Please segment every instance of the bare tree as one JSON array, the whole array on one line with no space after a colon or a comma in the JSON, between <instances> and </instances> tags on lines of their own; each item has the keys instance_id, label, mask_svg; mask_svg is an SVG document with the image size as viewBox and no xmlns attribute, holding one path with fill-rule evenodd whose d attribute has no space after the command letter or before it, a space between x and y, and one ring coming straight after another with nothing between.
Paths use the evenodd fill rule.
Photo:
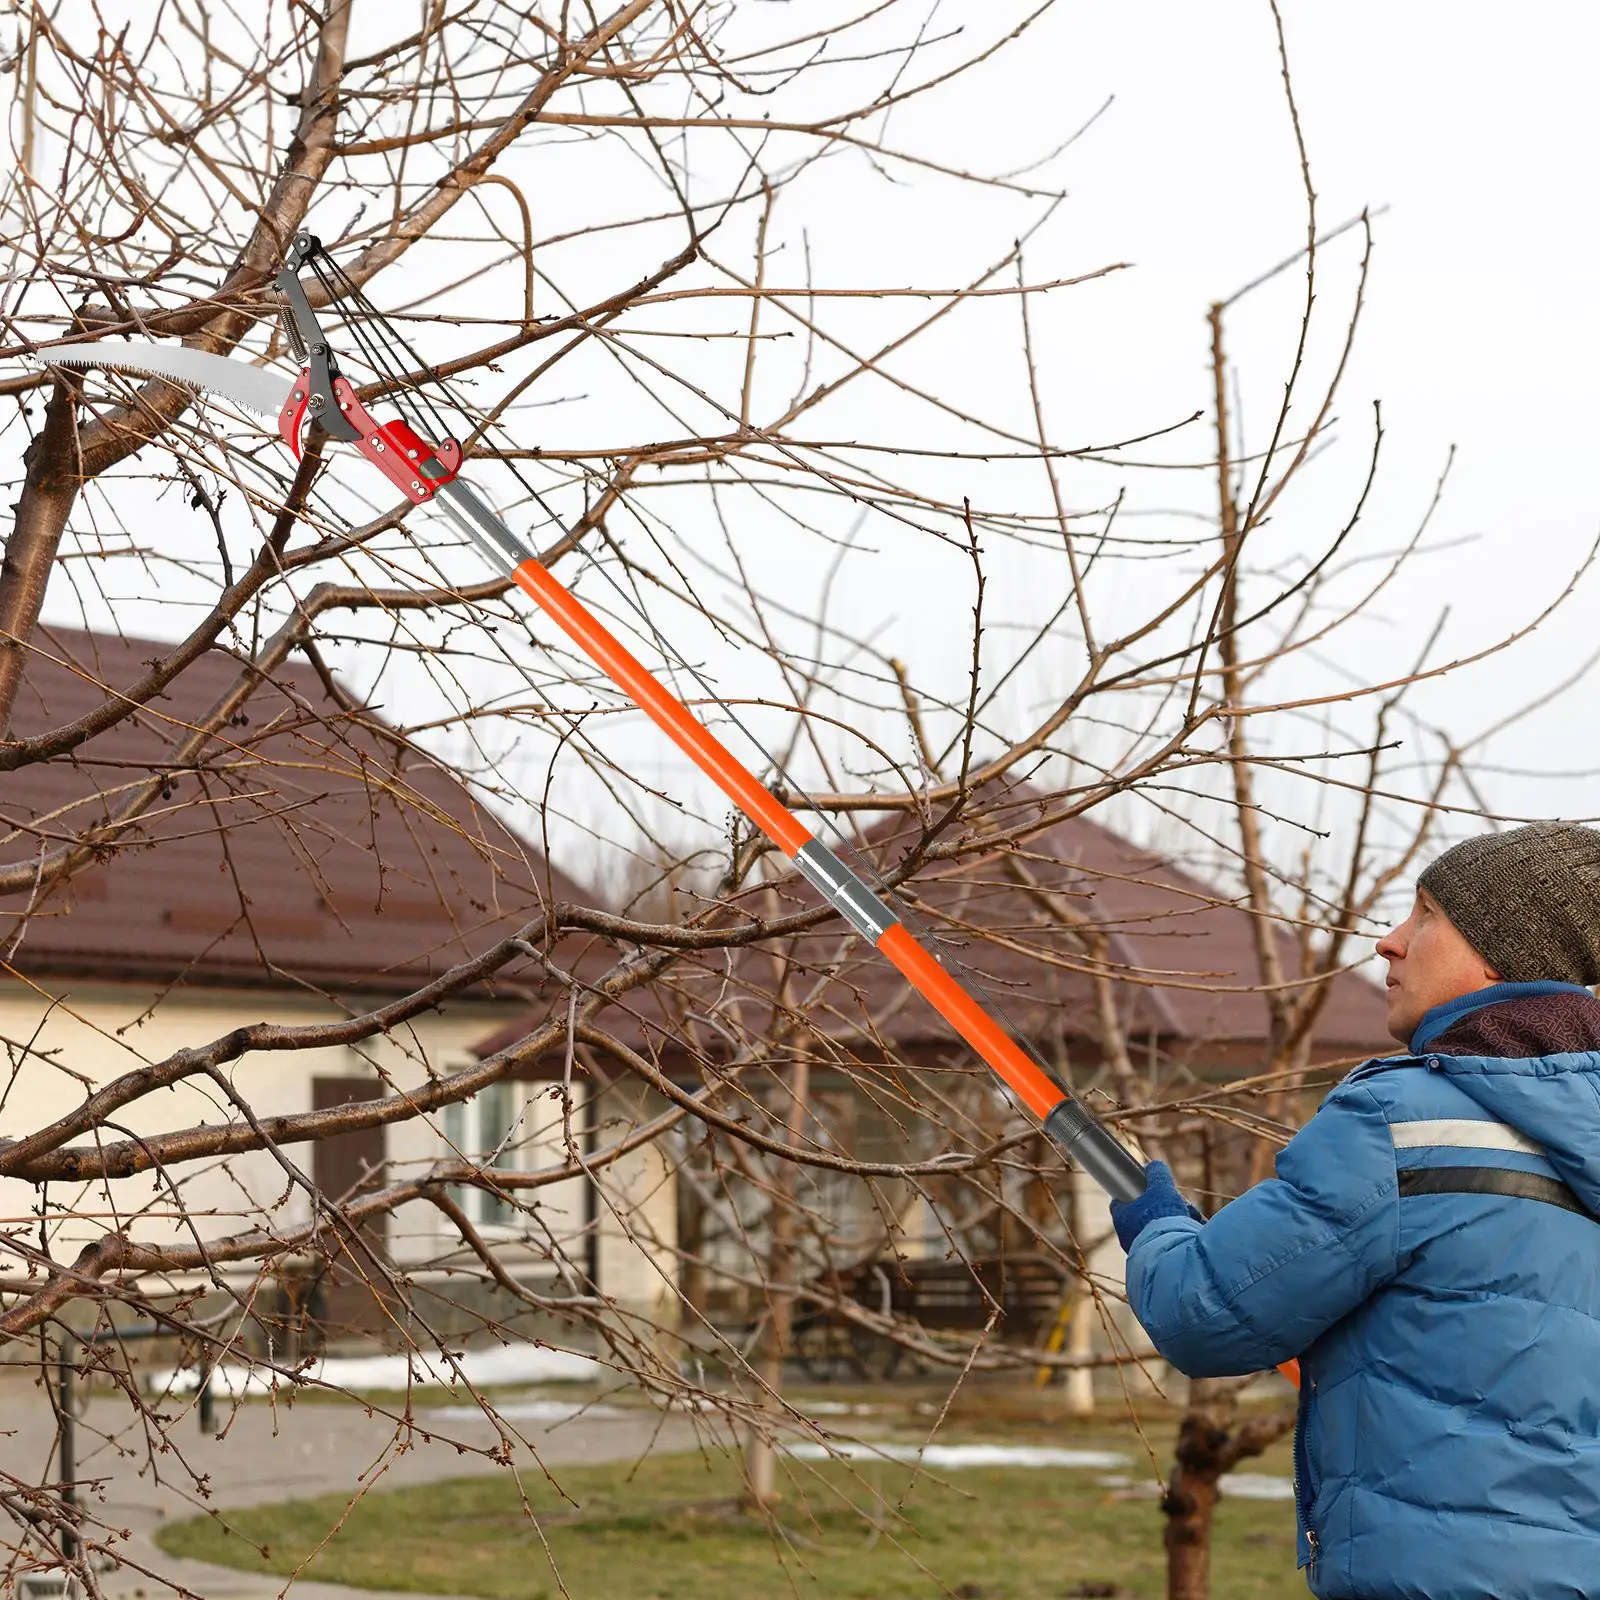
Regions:
<instances>
[{"instance_id":1,"label":"bare tree","mask_svg":"<svg viewBox=\"0 0 1600 1600\"><path fill-rule=\"evenodd\" d=\"M762 7L633 0L617 8L428 3L414 25L348 0L266 7L262 21L196 0L160 0L111 21L25 6L9 64L19 84L2 333L14 504L0 574L0 894L14 1006L0 1174L35 1211L5 1222L0 1333L23 1361L95 1362L124 1389L153 1471L171 1426L138 1391L127 1323L153 1325L207 1368L245 1359L285 1384L311 1382L294 1286L320 1274L375 1297L385 1339L449 1367L459 1333L537 1332L748 1448L750 1500L773 1516L780 1437L824 1428L782 1398L783 1363L804 1347L948 1373L1140 1366L1078 1194L1040 1134L696 775L667 766L618 691L524 611L439 520L377 494L377 479L315 429L296 464L271 435L174 384L64 366L64 347L163 338L292 377L273 280L295 235L318 230L342 270L314 296L364 404L387 401L456 435L485 491L684 694L749 750L776 794L814 817L1125 1128L1226 1193L1293 1124L1329 996L1363 951L1351 947L1446 803L1474 802L1460 748L1398 780L1382 759L1407 686L1446 669L1424 659L1275 699L1268 684L1361 620L1418 540L1365 579L1353 516L1255 564L1261 533L1326 442L1353 311L1314 406L1297 398L1320 338L1312 293L1325 240L1309 207L1306 305L1281 408L1264 445L1233 438L1220 304L1212 313L1216 446L1197 461L1186 403L1124 442L1067 445L1048 426L1039 308L1121 266L1067 259L1030 273L1056 194L1043 178L989 176L897 140L899 108L954 95L1043 13L996 7L984 35L934 33L900 0L790 19ZM50 1018L91 1019L38 953L124 861L178 861L192 838L211 840L233 897L225 929L194 930L194 961L225 942L311 1010L184 1033L182 974L155 986L161 1046L134 1060L48 1044ZM414 859L381 861L373 905L399 930L403 892L451 918L452 936L408 966L396 941L386 990L298 977L240 863L245 828L264 822L330 917L357 915L324 880L333 847L368 855L380 822L417 841ZM841 176L909 178L1007 198L1016 224L977 269L957 247L909 287L810 269ZM1169 932L1202 910L1248 918L1256 970L1220 980L1201 953L1132 961L1069 830L1094 813L1151 835L1150 818L1217 887L1179 890L1152 868ZM1233 1423L1231 1394L1196 1388L1167 1501L1174 1595L1201 1594L1217 1476L1288 1423ZM65 1563L90 1588L119 1544L63 1474L38 1482L0 1469L8 1576ZM1243 1084L1137 1044L1164 990L1257 997L1269 1020L1266 1054ZM963 595L916 672L875 641L882 567L867 538ZM375 1092L285 1108L255 1067L351 1052ZM971 1325L931 1329L907 1299L916 1261L948 1256L970 1285ZM1127 519L1150 462L1215 490L1209 523ZM1039 1294L1104 1312L1106 1350L1040 1348ZM1279 788L1297 829L1331 795L1333 847L1285 850L1260 825ZM994 370L928 380L958 324L985 335ZM380 1153L338 1186L317 1179L316 1152L377 1130ZM473 1057L427 1033L439 1015L494 1000ZM607 1291L597 1253L620 1239L641 1266L637 1295ZM1249 732L1329 718L1308 751L1263 750ZM1053 599L996 616L996 572ZM151 655L95 651L119 632L169 639ZM656 1197L671 1180L693 1225L668 1228ZM426 1216L431 1243L406 1252L383 1241ZM441 800L447 779L483 809L481 824ZM235 1199L201 1208L188 1197L212 1180ZM50 675L78 698L52 715ZM587 895L554 860L610 888Z\"/></svg>"}]
</instances>

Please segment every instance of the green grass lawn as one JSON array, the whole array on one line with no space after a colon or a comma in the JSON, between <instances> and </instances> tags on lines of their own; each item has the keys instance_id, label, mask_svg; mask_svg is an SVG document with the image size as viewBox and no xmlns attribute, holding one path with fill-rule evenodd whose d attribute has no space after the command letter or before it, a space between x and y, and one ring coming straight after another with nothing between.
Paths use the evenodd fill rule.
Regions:
<instances>
[{"instance_id":1,"label":"green grass lawn","mask_svg":"<svg viewBox=\"0 0 1600 1600\"><path fill-rule=\"evenodd\" d=\"M738 1600L791 1593L823 1600L897 1600L953 1594L963 1600L1065 1600L1078 1595L1158 1598L1164 1593L1163 1520L1152 1498L1102 1488L1094 1471L1002 1468L919 1476L902 1464L783 1462L783 1501L774 1519L740 1512L738 1463L714 1456L656 1456L639 1465L560 1470L561 1494L543 1478L525 1482L531 1516L509 1474L371 1494L349 1511L343 1498L301 1501L185 1521L165 1529L159 1541L168 1553L287 1576L324 1541L304 1576L352 1585L533 1600L567 1594L578 1600ZM1295 1569L1291 1504L1227 1499L1218 1512L1212 1591L1218 1600L1304 1600L1306 1589ZM1062 1424L1034 1433L1039 1442L1121 1450L1134 1459L1129 1476L1149 1479L1139 1440L1128 1423ZM1165 1463L1174 1430L1170 1420L1146 1422L1146 1431ZM1280 1446L1249 1468L1287 1474L1287 1447Z\"/></svg>"}]
</instances>

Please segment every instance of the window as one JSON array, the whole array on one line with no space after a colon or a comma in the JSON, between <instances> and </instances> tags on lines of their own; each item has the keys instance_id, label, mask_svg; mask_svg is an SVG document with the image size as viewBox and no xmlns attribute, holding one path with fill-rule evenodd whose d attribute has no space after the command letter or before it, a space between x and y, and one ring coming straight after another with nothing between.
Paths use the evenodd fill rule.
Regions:
<instances>
[{"instance_id":1,"label":"window","mask_svg":"<svg viewBox=\"0 0 1600 1600\"><path fill-rule=\"evenodd\" d=\"M525 1108L522 1084L502 1081L488 1085L470 1099L445 1107L443 1131L449 1154L456 1154L496 1170L515 1171L521 1167L519 1146L527 1136L523 1124ZM488 1226L516 1227L521 1217L515 1205L504 1196L477 1187L453 1186L450 1193L471 1221Z\"/></svg>"}]
</instances>

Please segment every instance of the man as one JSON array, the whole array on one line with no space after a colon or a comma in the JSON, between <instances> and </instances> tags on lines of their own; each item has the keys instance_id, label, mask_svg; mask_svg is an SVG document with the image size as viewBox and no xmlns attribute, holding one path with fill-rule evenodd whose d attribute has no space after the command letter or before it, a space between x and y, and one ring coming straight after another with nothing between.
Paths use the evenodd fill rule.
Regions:
<instances>
[{"instance_id":1,"label":"man","mask_svg":"<svg viewBox=\"0 0 1600 1600\"><path fill-rule=\"evenodd\" d=\"M1277 1173L1201 1224L1159 1163L1151 1163L1145 1195L1112 1211L1125 1246L1129 1300L1161 1354L1191 1376L1243 1375L1299 1356L1302 1380L1295 1451L1301 1561L1316 1596L1338 1600L1538 1600L1600 1596L1600 1004L1585 987L1600 983L1600 831L1542 822L1456 845L1421 874L1411 915L1376 946L1388 963L1388 1023L1407 1053L1366 1063L1345 1079L1277 1159Z\"/></svg>"}]
</instances>

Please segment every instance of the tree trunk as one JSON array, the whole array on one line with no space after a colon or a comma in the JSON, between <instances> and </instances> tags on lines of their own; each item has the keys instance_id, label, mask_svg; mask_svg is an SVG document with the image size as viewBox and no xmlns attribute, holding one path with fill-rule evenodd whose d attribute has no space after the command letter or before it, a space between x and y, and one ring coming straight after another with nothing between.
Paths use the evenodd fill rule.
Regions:
<instances>
[{"instance_id":1,"label":"tree trunk","mask_svg":"<svg viewBox=\"0 0 1600 1600\"><path fill-rule=\"evenodd\" d=\"M75 390L65 382L56 382L46 409L43 429L26 450L27 477L15 509L15 519L0 562L0 737L5 736L26 665L28 644L33 636L70 512L79 489Z\"/></svg>"},{"instance_id":2,"label":"tree trunk","mask_svg":"<svg viewBox=\"0 0 1600 1600\"><path fill-rule=\"evenodd\" d=\"M1168 1575L1168 1600L1207 1600L1210 1592L1210 1558L1214 1512L1218 1496L1217 1482L1230 1461L1231 1427L1237 1412L1237 1384L1213 1379L1191 1380L1188 1409L1180 1426L1175 1465L1161 1507L1167 1519L1165 1534Z\"/></svg>"},{"instance_id":3,"label":"tree trunk","mask_svg":"<svg viewBox=\"0 0 1600 1600\"><path fill-rule=\"evenodd\" d=\"M767 1272L769 1312L766 1329L752 1364L768 1419L751 1427L746 1450L747 1504L753 1509L765 1509L776 1502L776 1430L779 1420L783 1361L791 1343L794 1295L786 1286L794 1282L794 1240L796 1232L794 1163L778 1162L774 1185ZM786 1119L787 1142L795 1146L803 1140L809 1095L809 1059L802 1048L797 1053L790 1084L790 1102Z\"/></svg>"},{"instance_id":4,"label":"tree trunk","mask_svg":"<svg viewBox=\"0 0 1600 1600\"><path fill-rule=\"evenodd\" d=\"M1069 1355L1086 1360L1092 1354L1094 1328L1098 1319L1098 1309L1093 1295L1085 1284L1075 1299L1069 1324L1067 1346ZM1095 1405L1093 1369L1085 1365L1069 1369L1066 1381L1068 1415L1080 1417L1093 1416Z\"/></svg>"},{"instance_id":5,"label":"tree trunk","mask_svg":"<svg viewBox=\"0 0 1600 1600\"><path fill-rule=\"evenodd\" d=\"M707 1232L708 1208L691 1183L680 1177L677 1186L677 1221L680 1258L680 1292L691 1323L695 1323L705 1316L708 1298L709 1276L703 1254ZM693 1159L692 1151L686 1150L682 1158L685 1166Z\"/></svg>"},{"instance_id":6,"label":"tree trunk","mask_svg":"<svg viewBox=\"0 0 1600 1600\"><path fill-rule=\"evenodd\" d=\"M1168 1600L1208 1600L1213 1520L1220 1494L1219 1479L1242 1461L1260 1454L1295 1427L1296 1407L1238 1422L1238 1395L1250 1380L1191 1380L1189 1406L1180 1426L1175 1465L1161 1507L1167 1519L1165 1541L1168 1559Z\"/></svg>"}]
</instances>

